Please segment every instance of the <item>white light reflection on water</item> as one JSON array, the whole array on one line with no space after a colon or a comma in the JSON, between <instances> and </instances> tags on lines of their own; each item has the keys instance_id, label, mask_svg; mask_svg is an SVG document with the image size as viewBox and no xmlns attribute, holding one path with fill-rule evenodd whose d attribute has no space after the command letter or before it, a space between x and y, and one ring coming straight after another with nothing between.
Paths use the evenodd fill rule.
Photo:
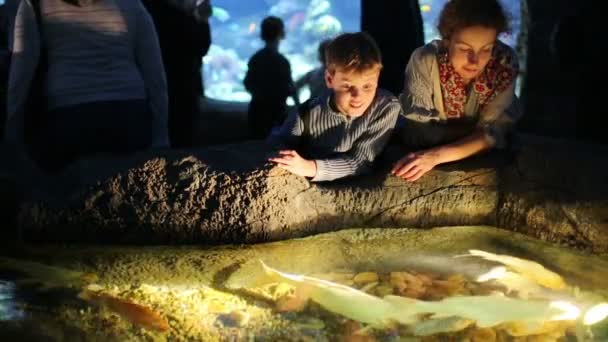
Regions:
<instances>
[{"instance_id":1,"label":"white light reflection on water","mask_svg":"<svg viewBox=\"0 0 608 342\"><path fill-rule=\"evenodd\" d=\"M18 304L16 300L16 287L14 283L2 280L0 280L0 322L7 321L12 321L19 320L24 318L24 312L20 309Z\"/></svg>"}]
</instances>

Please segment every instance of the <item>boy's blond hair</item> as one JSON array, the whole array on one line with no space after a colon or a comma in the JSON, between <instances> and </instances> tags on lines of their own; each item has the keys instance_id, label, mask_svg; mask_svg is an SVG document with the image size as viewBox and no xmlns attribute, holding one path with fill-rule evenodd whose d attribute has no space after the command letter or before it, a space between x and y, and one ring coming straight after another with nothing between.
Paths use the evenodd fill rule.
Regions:
<instances>
[{"instance_id":1,"label":"boy's blond hair","mask_svg":"<svg viewBox=\"0 0 608 342\"><path fill-rule=\"evenodd\" d=\"M382 70L381 54L379 49L373 38L364 32L358 32L354 33L345 33L338 36L331 41L326 48L325 52L326 66L327 71L332 75L337 70L348 72L353 71L359 73L377 68L378 70Z\"/></svg>"}]
</instances>

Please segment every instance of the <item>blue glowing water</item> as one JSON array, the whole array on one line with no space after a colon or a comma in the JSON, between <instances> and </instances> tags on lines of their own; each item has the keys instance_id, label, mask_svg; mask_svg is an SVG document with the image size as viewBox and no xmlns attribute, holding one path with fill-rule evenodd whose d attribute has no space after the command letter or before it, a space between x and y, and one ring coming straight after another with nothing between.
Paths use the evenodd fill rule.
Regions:
<instances>
[{"instance_id":1,"label":"blue glowing water","mask_svg":"<svg viewBox=\"0 0 608 342\"><path fill-rule=\"evenodd\" d=\"M360 0L213 0L214 13L211 19L212 35L212 44L208 54L204 58L204 79L206 96L216 99L229 101L246 102L250 100L250 95L246 91L242 82L247 69L247 60L264 44L259 37L259 24L266 15L274 15L283 19L286 29L286 36L280 46L280 50L290 61L294 81L318 65L317 50L319 42L343 32L360 31ZM439 12L447 0L419 0L424 24L426 42L438 38L436 25ZM512 33L500 38L508 44L514 47L519 30L520 0L503 0L504 7L511 17ZM309 97L309 91L305 88L299 93L302 101Z\"/></svg>"}]
</instances>

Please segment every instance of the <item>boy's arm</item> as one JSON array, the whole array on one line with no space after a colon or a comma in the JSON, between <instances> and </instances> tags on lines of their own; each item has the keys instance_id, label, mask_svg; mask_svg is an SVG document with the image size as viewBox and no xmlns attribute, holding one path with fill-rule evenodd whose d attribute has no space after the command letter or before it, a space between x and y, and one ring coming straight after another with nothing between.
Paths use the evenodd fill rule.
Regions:
<instances>
[{"instance_id":1,"label":"boy's arm","mask_svg":"<svg viewBox=\"0 0 608 342\"><path fill-rule=\"evenodd\" d=\"M315 176L310 180L314 182L323 181L328 181L348 176L361 174L367 171L377 156L383 149L389 140L396 123L397 118L401 112L401 106L397 100L393 99L380 110L381 111L372 121L366 131L354 144L351 150L347 152L339 154L332 158L322 159L315 160L317 171Z\"/></svg>"}]
</instances>

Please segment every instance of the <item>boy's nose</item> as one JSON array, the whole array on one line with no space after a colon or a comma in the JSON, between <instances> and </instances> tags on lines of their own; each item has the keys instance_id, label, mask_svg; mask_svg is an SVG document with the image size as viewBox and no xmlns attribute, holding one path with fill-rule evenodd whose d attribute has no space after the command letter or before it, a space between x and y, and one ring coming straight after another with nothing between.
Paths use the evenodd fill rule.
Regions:
<instances>
[{"instance_id":1,"label":"boy's nose","mask_svg":"<svg viewBox=\"0 0 608 342\"><path fill-rule=\"evenodd\" d=\"M354 87L353 86L350 90L351 97L355 98L359 96L360 94L360 90Z\"/></svg>"}]
</instances>

